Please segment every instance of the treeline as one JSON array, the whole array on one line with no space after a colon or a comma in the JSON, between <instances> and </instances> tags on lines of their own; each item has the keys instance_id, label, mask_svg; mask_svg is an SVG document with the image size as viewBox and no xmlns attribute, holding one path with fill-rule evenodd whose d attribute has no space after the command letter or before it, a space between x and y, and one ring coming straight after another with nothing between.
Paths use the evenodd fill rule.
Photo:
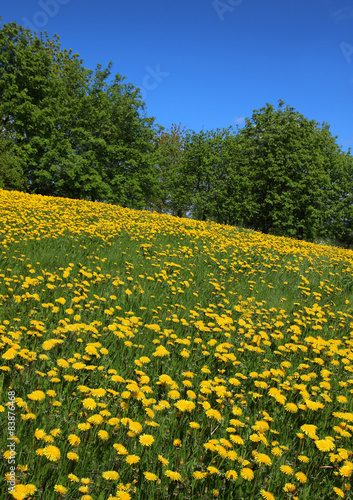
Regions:
<instances>
[{"instance_id":1,"label":"treeline","mask_svg":"<svg viewBox=\"0 0 353 500\"><path fill-rule=\"evenodd\" d=\"M174 215L246 227L268 233L310 240L328 238L345 245L353 245L353 157L339 148L327 125L306 118L280 100L276 109L270 104L254 112L242 128L195 132L174 125L167 131L148 116L139 90L118 74L113 77L110 64L104 70L99 64L94 71L86 69L78 54L62 48L57 35L52 40L45 34L33 34L15 23L2 25L0 34L0 188L22 190L32 193L107 202L138 209L147 209Z\"/></svg>"}]
</instances>

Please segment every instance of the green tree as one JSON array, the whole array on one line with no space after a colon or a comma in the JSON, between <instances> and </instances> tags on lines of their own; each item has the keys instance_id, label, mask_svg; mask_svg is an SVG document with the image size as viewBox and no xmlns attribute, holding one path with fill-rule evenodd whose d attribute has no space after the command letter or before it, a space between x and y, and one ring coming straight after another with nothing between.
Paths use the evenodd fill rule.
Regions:
<instances>
[{"instance_id":1,"label":"green tree","mask_svg":"<svg viewBox=\"0 0 353 500\"><path fill-rule=\"evenodd\" d=\"M150 207L160 213L169 213L176 216L185 216L187 207L187 203L185 197L185 179L183 179L183 171L182 167L183 163L185 128L182 128L181 124L172 124L171 128L167 130L161 127L155 138L154 163L156 168L157 182L153 199Z\"/></svg>"},{"instance_id":2,"label":"green tree","mask_svg":"<svg viewBox=\"0 0 353 500\"><path fill-rule=\"evenodd\" d=\"M0 132L0 189L18 190L22 190L24 186L24 179L20 159L15 155L13 145L13 139L8 134L4 127Z\"/></svg>"},{"instance_id":3,"label":"green tree","mask_svg":"<svg viewBox=\"0 0 353 500\"><path fill-rule=\"evenodd\" d=\"M144 208L152 197L155 182L154 167L151 155L155 133L154 119L148 117L139 92L120 75L111 76L111 63L104 70L99 64L95 71L87 70L77 54L73 54L71 50L62 49L57 35L51 41L46 34L34 35L15 23L4 24L0 30L0 113L5 131L9 126L13 132L14 156L19 159L25 178L25 186L28 191L43 194L112 202L135 208Z\"/></svg>"},{"instance_id":4,"label":"green tree","mask_svg":"<svg viewBox=\"0 0 353 500\"><path fill-rule=\"evenodd\" d=\"M349 194L352 188L351 179L351 163L338 147L330 132L327 124L320 125L313 120L309 120L288 106L283 109L284 101L279 101L278 110L268 103L265 108L254 111L251 120L247 119L244 127L240 132L247 145L245 150L248 162L248 176L250 183L251 210L246 221L246 225L263 232L296 237L311 240L323 235L331 236L331 229L335 228L337 234L343 232L342 223L344 218L349 216L351 202ZM339 213L335 207L336 200L340 200L341 207Z\"/></svg>"}]
</instances>

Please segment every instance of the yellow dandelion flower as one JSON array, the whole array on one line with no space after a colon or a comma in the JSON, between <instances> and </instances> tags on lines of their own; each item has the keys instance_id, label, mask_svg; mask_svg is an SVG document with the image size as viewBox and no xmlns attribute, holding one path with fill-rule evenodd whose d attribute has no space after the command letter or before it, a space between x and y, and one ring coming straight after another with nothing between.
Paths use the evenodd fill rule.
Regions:
<instances>
[{"instance_id":1,"label":"yellow dandelion flower","mask_svg":"<svg viewBox=\"0 0 353 500\"><path fill-rule=\"evenodd\" d=\"M81 439L77 436L73 434L70 434L67 438L71 446L76 447L78 447L81 441Z\"/></svg>"},{"instance_id":2,"label":"yellow dandelion flower","mask_svg":"<svg viewBox=\"0 0 353 500\"><path fill-rule=\"evenodd\" d=\"M324 439L320 440L315 440L315 444L318 449L323 452L326 452L331 451L335 449L335 444L329 439Z\"/></svg>"},{"instance_id":3,"label":"yellow dandelion flower","mask_svg":"<svg viewBox=\"0 0 353 500\"><path fill-rule=\"evenodd\" d=\"M196 480L200 480L205 478L207 477L207 473L199 471L195 471L193 474L193 476Z\"/></svg>"},{"instance_id":4,"label":"yellow dandelion flower","mask_svg":"<svg viewBox=\"0 0 353 500\"><path fill-rule=\"evenodd\" d=\"M102 473L102 477L107 480L115 480L119 479L120 476L119 476L118 472L114 471L106 471Z\"/></svg>"},{"instance_id":5,"label":"yellow dandelion flower","mask_svg":"<svg viewBox=\"0 0 353 500\"><path fill-rule=\"evenodd\" d=\"M256 462L260 464L261 465L268 465L268 466L272 465L272 461L270 457L268 455L261 453L256 453L255 458Z\"/></svg>"},{"instance_id":6,"label":"yellow dandelion flower","mask_svg":"<svg viewBox=\"0 0 353 500\"><path fill-rule=\"evenodd\" d=\"M285 410L286 410L291 413L296 413L298 412L298 408L296 404L294 403L287 403L285 406Z\"/></svg>"},{"instance_id":7,"label":"yellow dandelion flower","mask_svg":"<svg viewBox=\"0 0 353 500\"><path fill-rule=\"evenodd\" d=\"M345 461L343 466L339 469L339 474L343 477L349 477L352 475L353 469L353 463L348 461Z\"/></svg>"},{"instance_id":8,"label":"yellow dandelion flower","mask_svg":"<svg viewBox=\"0 0 353 500\"><path fill-rule=\"evenodd\" d=\"M56 462L59 461L60 457L60 449L55 446L49 445L44 448L44 452L43 453L46 458L50 461Z\"/></svg>"},{"instance_id":9,"label":"yellow dandelion flower","mask_svg":"<svg viewBox=\"0 0 353 500\"><path fill-rule=\"evenodd\" d=\"M185 412L185 411L190 412L194 410L195 408L195 404L191 401L183 400L179 400L178 402L173 405L180 411Z\"/></svg>"},{"instance_id":10,"label":"yellow dandelion flower","mask_svg":"<svg viewBox=\"0 0 353 500\"><path fill-rule=\"evenodd\" d=\"M87 422L98 426L99 425L103 422L103 417L101 415L97 414L96 415L92 415L92 416L88 418Z\"/></svg>"},{"instance_id":11,"label":"yellow dandelion flower","mask_svg":"<svg viewBox=\"0 0 353 500\"><path fill-rule=\"evenodd\" d=\"M114 444L113 446L117 452L118 455L128 455L128 452L124 446L120 444Z\"/></svg>"},{"instance_id":12,"label":"yellow dandelion flower","mask_svg":"<svg viewBox=\"0 0 353 500\"><path fill-rule=\"evenodd\" d=\"M262 489L260 492L260 493L264 500L275 500L275 498L273 494L267 491Z\"/></svg>"},{"instance_id":13,"label":"yellow dandelion flower","mask_svg":"<svg viewBox=\"0 0 353 500\"><path fill-rule=\"evenodd\" d=\"M118 490L116 494L116 496L117 500L131 500L131 496L128 492L124 491Z\"/></svg>"},{"instance_id":14,"label":"yellow dandelion flower","mask_svg":"<svg viewBox=\"0 0 353 500\"><path fill-rule=\"evenodd\" d=\"M82 401L82 405L87 409L91 410L95 409L97 405L94 399L92 398L87 398Z\"/></svg>"},{"instance_id":15,"label":"yellow dandelion flower","mask_svg":"<svg viewBox=\"0 0 353 500\"><path fill-rule=\"evenodd\" d=\"M152 355L156 357L164 357L169 355L170 353L164 346L160 345L161 346L158 346L156 350Z\"/></svg>"},{"instance_id":16,"label":"yellow dandelion flower","mask_svg":"<svg viewBox=\"0 0 353 500\"><path fill-rule=\"evenodd\" d=\"M143 434L139 437L139 441L143 446L147 446L148 447L152 445L154 441L153 435Z\"/></svg>"},{"instance_id":17,"label":"yellow dandelion flower","mask_svg":"<svg viewBox=\"0 0 353 500\"><path fill-rule=\"evenodd\" d=\"M284 465L280 466L280 468L281 472L285 474L286 475L292 475L293 473L293 468L287 465Z\"/></svg>"},{"instance_id":18,"label":"yellow dandelion flower","mask_svg":"<svg viewBox=\"0 0 353 500\"><path fill-rule=\"evenodd\" d=\"M305 484L307 480L307 476L303 473L301 472L299 472L295 474L296 479L302 484Z\"/></svg>"},{"instance_id":19,"label":"yellow dandelion flower","mask_svg":"<svg viewBox=\"0 0 353 500\"><path fill-rule=\"evenodd\" d=\"M296 486L294 484L290 483L286 483L284 487L283 488L284 491L290 493L295 491L296 490Z\"/></svg>"},{"instance_id":20,"label":"yellow dandelion flower","mask_svg":"<svg viewBox=\"0 0 353 500\"><path fill-rule=\"evenodd\" d=\"M76 453L72 452L68 452L67 455L67 457L69 460L78 462L79 458L79 457Z\"/></svg>"},{"instance_id":21,"label":"yellow dandelion flower","mask_svg":"<svg viewBox=\"0 0 353 500\"><path fill-rule=\"evenodd\" d=\"M37 428L34 434L37 440L43 439L46 435L46 433L43 429L39 429Z\"/></svg>"},{"instance_id":22,"label":"yellow dandelion flower","mask_svg":"<svg viewBox=\"0 0 353 500\"><path fill-rule=\"evenodd\" d=\"M345 496L345 495L342 489L341 489L337 487L333 487L333 490L339 498L344 498Z\"/></svg>"},{"instance_id":23,"label":"yellow dandelion flower","mask_svg":"<svg viewBox=\"0 0 353 500\"><path fill-rule=\"evenodd\" d=\"M231 479L235 481L237 480L238 476L237 472L233 470L228 470L225 475L226 480L231 480Z\"/></svg>"},{"instance_id":24,"label":"yellow dandelion flower","mask_svg":"<svg viewBox=\"0 0 353 500\"><path fill-rule=\"evenodd\" d=\"M125 460L129 465L133 465L137 464L140 460L140 459L141 458L136 455L128 455L125 459Z\"/></svg>"},{"instance_id":25,"label":"yellow dandelion flower","mask_svg":"<svg viewBox=\"0 0 353 500\"><path fill-rule=\"evenodd\" d=\"M98 433L98 437L103 441L105 441L109 439L109 435L107 431L103 430L100 430Z\"/></svg>"},{"instance_id":26,"label":"yellow dandelion flower","mask_svg":"<svg viewBox=\"0 0 353 500\"><path fill-rule=\"evenodd\" d=\"M315 425L305 424L300 427L300 428L303 432L311 438L312 438L317 435L316 434L317 426Z\"/></svg>"},{"instance_id":27,"label":"yellow dandelion flower","mask_svg":"<svg viewBox=\"0 0 353 500\"><path fill-rule=\"evenodd\" d=\"M169 463L170 462L161 455L158 455L158 460L163 464L161 465L167 466Z\"/></svg>"},{"instance_id":28,"label":"yellow dandelion flower","mask_svg":"<svg viewBox=\"0 0 353 500\"><path fill-rule=\"evenodd\" d=\"M253 473L252 469L248 468L249 467L245 467L241 469L240 474L243 479L247 481L251 481L254 477L254 473Z\"/></svg>"},{"instance_id":29,"label":"yellow dandelion flower","mask_svg":"<svg viewBox=\"0 0 353 500\"><path fill-rule=\"evenodd\" d=\"M169 477L172 481L177 481L181 480L181 476L178 472L170 471L172 470L168 470L166 471L165 472L165 476Z\"/></svg>"},{"instance_id":30,"label":"yellow dandelion flower","mask_svg":"<svg viewBox=\"0 0 353 500\"><path fill-rule=\"evenodd\" d=\"M81 423L77 425L78 429L82 431L86 431L90 429L91 427L92 426L88 423Z\"/></svg>"},{"instance_id":31,"label":"yellow dandelion flower","mask_svg":"<svg viewBox=\"0 0 353 500\"><path fill-rule=\"evenodd\" d=\"M157 481L158 477L154 474L149 472L144 472L145 479L148 481Z\"/></svg>"},{"instance_id":32,"label":"yellow dandelion flower","mask_svg":"<svg viewBox=\"0 0 353 500\"><path fill-rule=\"evenodd\" d=\"M213 418L219 422L221 421L221 414L218 410L212 409L208 409L210 410L206 410L206 416L209 418Z\"/></svg>"},{"instance_id":33,"label":"yellow dandelion flower","mask_svg":"<svg viewBox=\"0 0 353 500\"><path fill-rule=\"evenodd\" d=\"M59 493L63 496L66 494L67 490L68 489L61 485L55 485L54 487L54 491L58 492Z\"/></svg>"},{"instance_id":34,"label":"yellow dandelion flower","mask_svg":"<svg viewBox=\"0 0 353 500\"><path fill-rule=\"evenodd\" d=\"M41 401L45 399L45 394L44 392L40 390L37 390L31 393L26 396L31 400L36 401Z\"/></svg>"}]
</instances>

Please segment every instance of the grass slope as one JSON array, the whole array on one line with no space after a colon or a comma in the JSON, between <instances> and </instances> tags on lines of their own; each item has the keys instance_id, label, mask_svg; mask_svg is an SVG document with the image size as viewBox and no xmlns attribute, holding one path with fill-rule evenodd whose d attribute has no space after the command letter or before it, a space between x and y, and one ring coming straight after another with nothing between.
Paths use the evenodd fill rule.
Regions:
<instances>
[{"instance_id":1,"label":"grass slope","mask_svg":"<svg viewBox=\"0 0 353 500\"><path fill-rule=\"evenodd\" d=\"M262 499L351 498L350 485L352 477L353 385L353 251L271 236L207 222L200 222L96 203L0 191L0 343L1 485L5 498L64 499L77 500L195 498Z\"/></svg>"}]
</instances>

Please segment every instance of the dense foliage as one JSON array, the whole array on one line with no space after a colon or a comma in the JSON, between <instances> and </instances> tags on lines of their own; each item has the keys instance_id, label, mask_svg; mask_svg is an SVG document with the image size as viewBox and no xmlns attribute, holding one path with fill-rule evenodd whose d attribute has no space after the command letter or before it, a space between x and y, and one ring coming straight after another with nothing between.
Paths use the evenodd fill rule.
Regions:
<instances>
[{"instance_id":1,"label":"dense foliage","mask_svg":"<svg viewBox=\"0 0 353 500\"><path fill-rule=\"evenodd\" d=\"M108 202L138 209L145 208L162 213L247 227L267 233L309 240L327 238L345 245L353 245L353 162L350 152L344 153L338 146L327 125L310 120L280 101L277 109L269 104L253 113L242 128L194 132L173 124L168 131L156 125L153 118L148 117L139 89L125 82L121 75L111 76L111 63L104 70L99 64L95 71L87 70L77 54L61 48L58 36L51 41L46 34L38 36L13 23L3 25L0 31L0 116L2 120L0 147L0 187L48 195Z\"/></svg>"},{"instance_id":2,"label":"dense foliage","mask_svg":"<svg viewBox=\"0 0 353 500\"><path fill-rule=\"evenodd\" d=\"M19 187L21 177L22 187L30 192L59 196L112 202L134 207L143 206L150 195L154 181L152 160L150 155L154 134L153 119L147 118L137 89L126 83L120 75L111 78L111 64L104 70L98 65L94 72L85 69L77 54L61 49L58 36L53 41L46 36L36 37L14 23L3 26L0 32L0 113L2 120L2 134L10 135L15 146L10 156L17 166L1 183L6 187Z\"/></svg>"}]
</instances>

